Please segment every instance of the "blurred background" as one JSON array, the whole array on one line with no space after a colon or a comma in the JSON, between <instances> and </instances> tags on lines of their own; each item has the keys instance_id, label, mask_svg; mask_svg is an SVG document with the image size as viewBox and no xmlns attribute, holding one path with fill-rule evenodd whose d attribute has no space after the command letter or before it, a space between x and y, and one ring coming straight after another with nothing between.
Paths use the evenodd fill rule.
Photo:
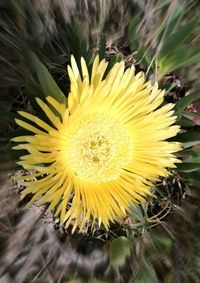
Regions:
<instances>
[{"instance_id":1,"label":"blurred background","mask_svg":"<svg viewBox=\"0 0 200 283\"><path fill-rule=\"evenodd\" d=\"M0 163L1 167L0 182L0 283L55 283L67 282L74 283L174 283L200 283L200 213L199 208L200 192L200 79L200 2L191 0L73 0L0 0ZM58 220L54 218L52 213L47 213L46 205L25 207L30 196L22 198L19 194L22 188L11 181L11 176L27 174L27 172L15 164L19 153L12 151L12 145L10 138L25 133L14 122L18 109L42 115L35 102L35 97L43 97L47 94L55 93L58 86L67 97L69 90L69 80L66 69L72 53L78 61L82 55L86 60L90 70L96 53L109 62L107 72L117 62L124 60L127 68L134 64L137 72L142 70L148 79L158 82L160 88L166 89L165 101L175 103L177 122L181 127L181 132L173 140L183 143L183 150L177 155L183 162L172 171L170 177L161 179L153 189L155 196L149 198L145 204L133 206L126 219L117 219L107 232L101 227L94 230L71 235L69 231L60 226Z\"/></svg>"}]
</instances>

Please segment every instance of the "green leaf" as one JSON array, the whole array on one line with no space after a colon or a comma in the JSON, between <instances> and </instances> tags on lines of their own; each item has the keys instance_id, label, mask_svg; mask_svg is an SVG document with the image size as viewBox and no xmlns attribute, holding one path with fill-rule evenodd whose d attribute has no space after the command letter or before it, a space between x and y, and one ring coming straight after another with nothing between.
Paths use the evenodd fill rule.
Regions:
<instances>
[{"instance_id":1,"label":"green leaf","mask_svg":"<svg viewBox=\"0 0 200 283\"><path fill-rule=\"evenodd\" d=\"M176 170L178 171L187 172L191 172L198 171L200 168L200 163L194 163L185 162L175 165L177 166Z\"/></svg>"},{"instance_id":2,"label":"green leaf","mask_svg":"<svg viewBox=\"0 0 200 283\"><path fill-rule=\"evenodd\" d=\"M128 256L131 254L131 249L129 240L125 237L123 237L123 236L113 240L110 245L109 250L110 261L112 265L116 267L124 264L127 257Z\"/></svg>"},{"instance_id":3,"label":"green leaf","mask_svg":"<svg viewBox=\"0 0 200 283\"><path fill-rule=\"evenodd\" d=\"M131 215L137 220L142 223L144 222L144 218L140 205L134 205L131 209Z\"/></svg>"},{"instance_id":4,"label":"green leaf","mask_svg":"<svg viewBox=\"0 0 200 283\"><path fill-rule=\"evenodd\" d=\"M198 187L199 189L200 181L200 172L198 171L194 171L196 172L186 172L188 173L184 174L184 176L188 181L189 179L189 182L193 184L193 185Z\"/></svg>"},{"instance_id":5,"label":"green leaf","mask_svg":"<svg viewBox=\"0 0 200 283\"><path fill-rule=\"evenodd\" d=\"M167 17L166 21L163 21L162 26L161 24L160 30L161 30L158 36L159 42L161 41L159 40L165 40L165 38L169 38L170 35L174 33L173 32L177 26L181 19L184 15L184 12L186 8L185 5L185 3L177 2L178 3L173 3L173 8L172 10L172 5L169 5L169 3L165 3L164 8L163 6L164 11L163 18L166 17Z\"/></svg>"},{"instance_id":6,"label":"green leaf","mask_svg":"<svg viewBox=\"0 0 200 283\"><path fill-rule=\"evenodd\" d=\"M87 57L89 53L88 51L89 47L89 41L88 26L87 21L81 20L79 18L79 21L76 21L73 27L71 27L67 30L66 31L66 44L67 50L70 46L70 50L73 54L76 60L79 67L78 61L80 61L80 58L83 56L87 63Z\"/></svg>"},{"instance_id":7,"label":"green leaf","mask_svg":"<svg viewBox=\"0 0 200 283\"><path fill-rule=\"evenodd\" d=\"M130 22L128 29L128 35L129 41L129 45L132 51L136 51L138 47L138 45L139 45L137 41L138 37L138 31L137 33L138 29L139 23L139 18L140 17L136 16L135 17L134 16Z\"/></svg>"},{"instance_id":8,"label":"green leaf","mask_svg":"<svg viewBox=\"0 0 200 283\"><path fill-rule=\"evenodd\" d=\"M200 91L197 91L195 92L185 96L176 102L175 110L176 109L183 110L190 104L200 98Z\"/></svg>"},{"instance_id":9,"label":"green leaf","mask_svg":"<svg viewBox=\"0 0 200 283\"><path fill-rule=\"evenodd\" d=\"M184 148L188 148L198 144L200 144L200 133L198 132L185 132L187 133L182 133L176 136L175 140L182 143L183 147Z\"/></svg>"},{"instance_id":10,"label":"green leaf","mask_svg":"<svg viewBox=\"0 0 200 283\"><path fill-rule=\"evenodd\" d=\"M194 124L195 125L196 125L200 126L200 115L189 112L184 112L182 113L183 117L187 118L187 119L192 121Z\"/></svg>"},{"instance_id":11,"label":"green leaf","mask_svg":"<svg viewBox=\"0 0 200 283\"><path fill-rule=\"evenodd\" d=\"M34 110L35 110L39 113L41 113L41 109L35 99L37 97L41 99L43 99L45 97L42 86L28 73L25 79L25 93L30 103ZM45 118L45 115L44 116Z\"/></svg>"},{"instance_id":12,"label":"green leaf","mask_svg":"<svg viewBox=\"0 0 200 283\"><path fill-rule=\"evenodd\" d=\"M177 120L179 125L185 127L192 127L198 125L199 127L200 123L200 115L189 112L184 111L184 112L177 111L176 114L176 115L178 114L179 119Z\"/></svg>"},{"instance_id":13,"label":"green leaf","mask_svg":"<svg viewBox=\"0 0 200 283\"><path fill-rule=\"evenodd\" d=\"M160 79L161 78L166 74L174 71L182 67L185 67L197 62L200 60L200 47L199 45L195 46L192 47L188 45L183 45L185 46L181 46L174 51L174 53L168 55L159 59L158 58L159 74L158 73Z\"/></svg>"},{"instance_id":14,"label":"green leaf","mask_svg":"<svg viewBox=\"0 0 200 283\"><path fill-rule=\"evenodd\" d=\"M150 236L156 248L160 250L162 252L168 252L172 247L172 240L170 238L163 235L156 233L152 233L151 231Z\"/></svg>"},{"instance_id":15,"label":"green leaf","mask_svg":"<svg viewBox=\"0 0 200 283\"><path fill-rule=\"evenodd\" d=\"M60 89L51 75L46 67L38 58L34 53L31 53L30 57L30 61L40 83L43 89L44 95L47 96L51 96L61 103L66 103L66 98L65 96Z\"/></svg>"},{"instance_id":16,"label":"green leaf","mask_svg":"<svg viewBox=\"0 0 200 283\"><path fill-rule=\"evenodd\" d=\"M176 88L176 83L166 83L168 84L164 84L165 91L166 89L168 92L174 88L175 86Z\"/></svg>"},{"instance_id":17,"label":"green leaf","mask_svg":"<svg viewBox=\"0 0 200 283\"><path fill-rule=\"evenodd\" d=\"M185 150L184 153L185 157L183 161L186 162L193 163L197 164L198 162L200 165L200 149L198 148L194 148L196 149Z\"/></svg>"},{"instance_id":18,"label":"green leaf","mask_svg":"<svg viewBox=\"0 0 200 283\"><path fill-rule=\"evenodd\" d=\"M197 25L197 21L196 18L195 18L188 23L182 27L168 38L164 43L162 49L161 49L159 54L159 58L161 58L172 53L173 55L174 50L184 42L184 41L190 34Z\"/></svg>"},{"instance_id":19,"label":"green leaf","mask_svg":"<svg viewBox=\"0 0 200 283\"><path fill-rule=\"evenodd\" d=\"M195 123L188 119L184 117L181 117L181 118L178 122L179 125L183 127L191 127L195 126Z\"/></svg>"},{"instance_id":20,"label":"green leaf","mask_svg":"<svg viewBox=\"0 0 200 283\"><path fill-rule=\"evenodd\" d=\"M100 40L99 53L99 55L100 61L104 59L106 54L106 40L105 36L102 36Z\"/></svg>"},{"instance_id":21,"label":"green leaf","mask_svg":"<svg viewBox=\"0 0 200 283\"><path fill-rule=\"evenodd\" d=\"M155 271L151 263L146 260L145 259L142 265L141 265L139 270L134 280L134 283L157 283L159 282Z\"/></svg>"}]
</instances>

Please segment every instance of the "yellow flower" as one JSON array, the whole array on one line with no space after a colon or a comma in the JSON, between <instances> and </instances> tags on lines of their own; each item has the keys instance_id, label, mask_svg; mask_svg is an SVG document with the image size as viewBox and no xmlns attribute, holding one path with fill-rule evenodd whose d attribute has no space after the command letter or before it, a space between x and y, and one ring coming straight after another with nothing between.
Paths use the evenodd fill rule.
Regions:
<instances>
[{"instance_id":1,"label":"yellow flower","mask_svg":"<svg viewBox=\"0 0 200 283\"><path fill-rule=\"evenodd\" d=\"M140 72L135 76L133 67L124 71L124 62L116 63L104 79L107 63L104 59L99 63L99 56L95 57L90 78L85 61L81 58L82 77L73 56L68 71L70 82L70 93L68 97L68 105L62 104L51 97L47 97L45 102L36 97L37 102L49 120L48 124L36 116L21 111L18 113L30 122L15 119L17 124L33 134L13 138L14 142L23 143L13 148L18 149L25 149L29 152L18 163L26 169L33 169L37 172L28 176L23 176L17 181L25 187L23 194L33 193L32 201L46 202L50 203L49 210L55 208L55 214L60 216L60 221L67 226L73 222L73 233L78 226L80 230L88 224L90 219L100 221L108 229L110 221L114 221L117 216L124 217L132 204L144 201L144 197L151 193L152 181L158 180L159 176L165 176L170 175L166 168L173 168L175 162L179 162L173 154L180 149L180 144L165 140L176 135L180 127L173 124L176 118L173 114L173 104L168 104L158 108L163 103L164 91L158 89L157 83L153 85L150 81L145 83L144 73Z\"/></svg>"}]
</instances>

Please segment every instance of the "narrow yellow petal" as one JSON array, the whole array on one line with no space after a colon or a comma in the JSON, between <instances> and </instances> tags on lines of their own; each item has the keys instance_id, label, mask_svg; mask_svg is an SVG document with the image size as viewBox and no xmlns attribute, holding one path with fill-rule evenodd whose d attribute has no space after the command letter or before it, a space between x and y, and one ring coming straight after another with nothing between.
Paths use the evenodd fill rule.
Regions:
<instances>
[{"instance_id":1,"label":"narrow yellow petal","mask_svg":"<svg viewBox=\"0 0 200 283\"><path fill-rule=\"evenodd\" d=\"M59 114L60 112L61 117L63 117L66 110L66 105L64 104L59 103L57 100L50 96L46 97L46 100L53 106L56 111L58 111Z\"/></svg>"},{"instance_id":2,"label":"narrow yellow petal","mask_svg":"<svg viewBox=\"0 0 200 283\"><path fill-rule=\"evenodd\" d=\"M99 64L99 55L97 55L94 60L92 69L91 80L91 84L93 84L94 79L96 75Z\"/></svg>"},{"instance_id":3,"label":"narrow yellow petal","mask_svg":"<svg viewBox=\"0 0 200 283\"><path fill-rule=\"evenodd\" d=\"M15 122L20 126L28 130L29 131L30 131L36 134L44 134L44 132L29 124L28 123L18 119L15 119Z\"/></svg>"},{"instance_id":4,"label":"narrow yellow petal","mask_svg":"<svg viewBox=\"0 0 200 283\"><path fill-rule=\"evenodd\" d=\"M56 128L59 129L59 128L61 124L60 120L59 119L51 110L48 105L41 100L42 99L36 98L36 100L39 105L49 119Z\"/></svg>"},{"instance_id":5,"label":"narrow yellow petal","mask_svg":"<svg viewBox=\"0 0 200 283\"><path fill-rule=\"evenodd\" d=\"M71 64L74 75L76 79L77 80L79 76L79 70L74 57L72 54L71 59Z\"/></svg>"},{"instance_id":6,"label":"narrow yellow petal","mask_svg":"<svg viewBox=\"0 0 200 283\"><path fill-rule=\"evenodd\" d=\"M83 57L81 57L81 64L83 79L83 81L87 81L85 82L89 84L89 75L86 63Z\"/></svg>"},{"instance_id":7,"label":"narrow yellow petal","mask_svg":"<svg viewBox=\"0 0 200 283\"><path fill-rule=\"evenodd\" d=\"M18 111L19 114L25 118L33 122L40 127L47 131L47 132L53 129L53 128L39 118L29 113L24 112L22 111Z\"/></svg>"}]
</instances>

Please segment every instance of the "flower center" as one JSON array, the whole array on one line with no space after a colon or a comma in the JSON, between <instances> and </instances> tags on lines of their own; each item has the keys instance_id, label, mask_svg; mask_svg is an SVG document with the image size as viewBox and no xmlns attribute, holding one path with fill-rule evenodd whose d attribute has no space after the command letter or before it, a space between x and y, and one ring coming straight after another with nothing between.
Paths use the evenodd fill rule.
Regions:
<instances>
[{"instance_id":1,"label":"flower center","mask_svg":"<svg viewBox=\"0 0 200 283\"><path fill-rule=\"evenodd\" d=\"M117 178L120 174L121 168L130 161L130 141L126 129L117 121L103 114L92 114L94 115L87 116L82 119L76 127L74 127L69 139L68 148L68 156L70 165L73 169L74 174L85 180L90 181L99 182L110 181Z\"/></svg>"}]
</instances>

